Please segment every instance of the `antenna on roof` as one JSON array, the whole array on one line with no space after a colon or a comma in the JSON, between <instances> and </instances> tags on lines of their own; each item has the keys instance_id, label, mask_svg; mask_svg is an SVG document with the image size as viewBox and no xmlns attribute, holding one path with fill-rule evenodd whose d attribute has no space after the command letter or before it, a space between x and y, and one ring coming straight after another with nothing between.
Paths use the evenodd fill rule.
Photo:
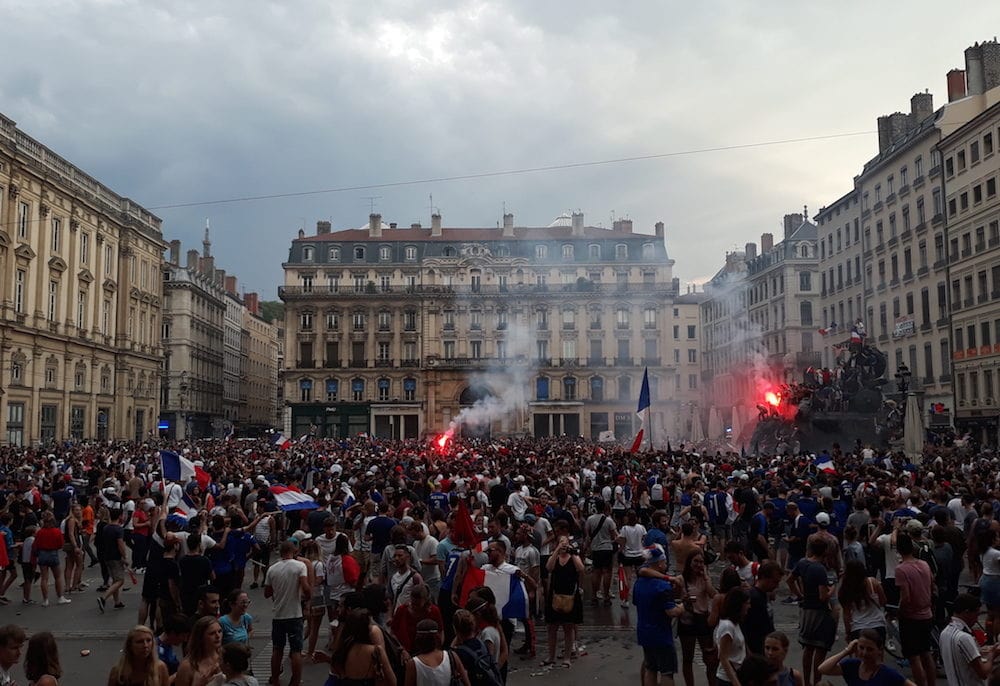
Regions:
<instances>
[{"instance_id":1,"label":"antenna on roof","mask_svg":"<svg viewBox=\"0 0 1000 686\"><path fill-rule=\"evenodd\" d=\"M376 200L381 199L382 196L363 196L362 199L369 201L370 207L370 214L374 214L375 204L376 206Z\"/></svg>"}]
</instances>

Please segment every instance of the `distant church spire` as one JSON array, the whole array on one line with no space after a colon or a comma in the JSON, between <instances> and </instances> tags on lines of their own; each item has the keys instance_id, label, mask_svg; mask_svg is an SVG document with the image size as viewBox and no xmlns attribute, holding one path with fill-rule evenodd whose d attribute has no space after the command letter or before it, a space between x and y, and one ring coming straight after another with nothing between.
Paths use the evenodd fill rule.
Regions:
<instances>
[{"instance_id":1,"label":"distant church spire","mask_svg":"<svg viewBox=\"0 0 1000 686\"><path fill-rule=\"evenodd\" d=\"M206 218L205 230L203 244L203 257L211 257L211 243L209 235L210 227L209 219Z\"/></svg>"}]
</instances>

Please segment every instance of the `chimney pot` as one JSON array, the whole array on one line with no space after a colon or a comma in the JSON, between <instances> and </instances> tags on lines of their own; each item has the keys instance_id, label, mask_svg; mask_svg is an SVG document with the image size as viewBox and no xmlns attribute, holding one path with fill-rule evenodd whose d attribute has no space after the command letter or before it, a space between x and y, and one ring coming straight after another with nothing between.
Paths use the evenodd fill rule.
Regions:
<instances>
[{"instance_id":1,"label":"chimney pot","mask_svg":"<svg viewBox=\"0 0 1000 686\"><path fill-rule=\"evenodd\" d=\"M396 229L397 227L397 223L395 222L390 222L389 227L391 229Z\"/></svg>"},{"instance_id":2,"label":"chimney pot","mask_svg":"<svg viewBox=\"0 0 1000 686\"><path fill-rule=\"evenodd\" d=\"M757 245L753 242L749 242L745 244L745 255L746 259L752 259L756 258L757 254Z\"/></svg>"},{"instance_id":3,"label":"chimney pot","mask_svg":"<svg viewBox=\"0 0 1000 686\"><path fill-rule=\"evenodd\" d=\"M208 277L210 281L215 278L215 268L214 257L208 256L210 257L203 257L201 261L202 273Z\"/></svg>"},{"instance_id":4,"label":"chimney pot","mask_svg":"<svg viewBox=\"0 0 1000 686\"><path fill-rule=\"evenodd\" d=\"M233 295L238 295L238 280L236 276L230 275L224 277L225 289L227 292Z\"/></svg>"},{"instance_id":5,"label":"chimney pot","mask_svg":"<svg viewBox=\"0 0 1000 686\"><path fill-rule=\"evenodd\" d=\"M170 241L170 263L178 267L180 263L180 256L181 240L174 240Z\"/></svg>"},{"instance_id":6,"label":"chimney pot","mask_svg":"<svg viewBox=\"0 0 1000 686\"><path fill-rule=\"evenodd\" d=\"M317 221L317 235L323 235L331 233L331 221Z\"/></svg>"},{"instance_id":7,"label":"chimney pot","mask_svg":"<svg viewBox=\"0 0 1000 686\"><path fill-rule=\"evenodd\" d=\"M199 263L200 257L198 251L193 249L187 251L187 256L186 269L193 271L197 271L199 267Z\"/></svg>"},{"instance_id":8,"label":"chimney pot","mask_svg":"<svg viewBox=\"0 0 1000 686\"><path fill-rule=\"evenodd\" d=\"M571 215L571 234L574 236L582 236L584 228L584 214L581 212L573 212Z\"/></svg>"},{"instance_id":9,"label":"chimney pot","mask_svg":"<svg viewBox=\"0 0 1000 686\"><path fill-rule=\"evenodd\" d=\"M376 213L369 214L369 237L376 238L381 237L381 232L382 218L380 214Z\"/></svg>"},{"instance_id":10,"label":"chimney pot","mask_svg":"<svg viewBox=\"0 0 1000 686\"><path fill-rule=\"evenodd\" d=\"M784 231L783 237L786 239L790 237L798 227L802 225L803 221L803 215L798 213L792 213L784 215L783 227Z\"/></svg>"},{"instance_id":11,"label":"chimney pot","mask_svg":"<svg viewBox=\"0 0 1000 686\"><path fill-rule=\"evenodd\" d=\"M301 239L305 237L305 233L304 230L300 228L298 231L298 238Z\"/></svg>"},{"instance_id":12,"label":"chimney pot","mask_svg":"<svg viewBox=\"0 0 1000 686\"><path fill-rule=\"evenodd\" d=\"M773 234L768 232L761 235L761 253L762 255L766 254L772 250L774 243L774 239Z\"/></svg>"},{"instance_id":13,"label":"chimney pot","mask_svg":"<svg viewBox=\"0 0 1000 686\"><path fill-rule=\"evenodd\" d=\"M947 74L948 103L966 97L966 74L965 70L959 69L952 69Z\"/></svg>"},{"instance_id":14,"label":"chimney pot","mask_svg":"<svg viewBox=\"0 0 1000 686\"><path fill-rule=\"evenodd\" d=\"M928 92L914 94L911 99L911 116L915 127L933 114L933 95Z\"/></svg>"},{"instance_id":15,"label":"chimney pot","mask_svg":"<svg viewBox=\"0 0 1000 686\"><path fill-rule=\"evenodd\" d=\"M660 221L655 223L654 227L655 231L655 235L660 238L665 238L665 226L664 222Z\"/></svg>"},{"instance_id":16,"label":"chimney pot","mask_svg":"<svg viewBox=\"0 0 1000 686\"><path fill-rule=\"evenodd\" d=\"M432 229L431 236L442 236L442 218L440 213L436 212L431 215L432 223Z\"/></svg>"},{"instance_id":17,"label":"chimney pot","mask_svg":"<svg viewBox=\"0 0 1000 686\"><path fill-rule=\"evenodd\" d=\"M983 61L983 50L977 42L975 45L965 49L966 78L967 82L967 93L970 95L978 95L984 93L985 85L985 77Z\"/></svg>"},{"instance_id":18,"label":"chimney pot","mask_svg":"<svg viewBox=\"0 0 1000 686\"><path fill-rule=\"evenodd\" d=\"M503 228L502 235L506 237L510 237L514 236L514 215L511 213L505 213L503 216Z\"/></svg>"}]
</instances>

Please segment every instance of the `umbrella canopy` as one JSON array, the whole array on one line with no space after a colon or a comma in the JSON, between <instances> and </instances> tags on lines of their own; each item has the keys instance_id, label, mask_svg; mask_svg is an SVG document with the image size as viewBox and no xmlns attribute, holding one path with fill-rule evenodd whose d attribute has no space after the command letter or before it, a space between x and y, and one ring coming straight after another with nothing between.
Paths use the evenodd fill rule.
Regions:
<instances>
[{"instance_id":1,"label":"umbrella canopy","mask_svg":"<svg viewBox=\"0 0 1000 686\"><path fill-rule=\"evenodd\" d=\"M713 440L717 440L723 438L723 429L724 429L719 411L714 405L710 409L709 415L707 437Z\"/></svg>"},{"instance_id":2,"label":"umbrella canopy","mask_svg":"<svg viewBox=\"0 0 1000 686\"><path fill-rule=\"evenodd\" d=\"M906 400L904 430L904 450L907 456L916 464L920 464L925 438L925 432L922 415L918 404L916 394L909 393Z\"/></svg>"},{"instance_id":3,"label":"umbrella canopy","mask_svg":"<svg viewBox=\"0 0 1000 686\"><path fill-rule=\"evenodd\" d=\"M693 442L698 442L704 440L705 436L701 420L700 413L697 406L692 406L690 440Z\"/></svg>"},{"instance_id":4,"label":"umbrella canopy","mask_svg":"<svg viewBox=\"0 0 1000 686\"><path fill-rule=\"evenodd\" d=\"M741 405L737 405L732 407L732 418L731 422L732 438L733 443L738 445L740 441L744 423L744 420L742 414L743 410Z\"/></svg>"}]
</instances>

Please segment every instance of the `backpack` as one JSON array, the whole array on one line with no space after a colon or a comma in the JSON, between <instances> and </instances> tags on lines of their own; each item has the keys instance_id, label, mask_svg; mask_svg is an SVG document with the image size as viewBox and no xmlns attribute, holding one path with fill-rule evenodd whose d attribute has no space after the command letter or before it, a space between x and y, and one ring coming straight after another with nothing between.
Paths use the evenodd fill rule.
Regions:
<instances>
[{"instance_id":1,"label":"backpack","mask_svg":"<svg viewBox=\"0 0 1000 686\"><path fill-rule=\"evenodd\" d=\"M500 670L494 658L483 641L477 638L459 645L455 649L466 668L471 686L503 686L504 682L501 675Z\"/></svg>"}]
</instances>

